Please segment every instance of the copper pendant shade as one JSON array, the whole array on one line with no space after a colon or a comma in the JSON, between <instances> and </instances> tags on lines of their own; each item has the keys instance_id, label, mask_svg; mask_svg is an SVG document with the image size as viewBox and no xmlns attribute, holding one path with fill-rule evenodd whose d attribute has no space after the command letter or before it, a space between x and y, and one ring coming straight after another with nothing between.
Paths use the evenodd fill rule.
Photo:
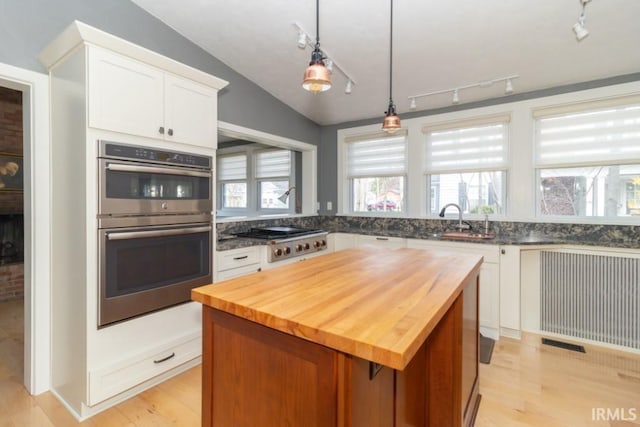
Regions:
<instances>
[{"instance_id":1,"label":"copper pendant shade","mask_svg":"<svg viewBox=\"0 0 640 427\"><path fill-rule=\"evenodd\" d=\"M329 70L325 67L324 58L320 49L319 32L319 0L316 0L316 42L309 65L306 69L304 75L304 79L302 85L304 89L314 93L323 92L331 88L330 74Z\"/></svg>"},{"instance_id":2,"label":"copper pendant shade","mask_svg":"<svg viewBox=\"0 0 640 427\"><path fill-rule=\"evenodd\" d=\"M389 133L393 133L401 127L400 119L397 115L395 109L395 105L392 98L392 82L393 76L392 72L393 56L392 54L393 50L393 0L390 0L390 52L389 67L390 71L389 76L390 79L389 84L389 103L387 111L385 113L385 117L383 121L382 129Z\"/></svg>"}]
</instances>

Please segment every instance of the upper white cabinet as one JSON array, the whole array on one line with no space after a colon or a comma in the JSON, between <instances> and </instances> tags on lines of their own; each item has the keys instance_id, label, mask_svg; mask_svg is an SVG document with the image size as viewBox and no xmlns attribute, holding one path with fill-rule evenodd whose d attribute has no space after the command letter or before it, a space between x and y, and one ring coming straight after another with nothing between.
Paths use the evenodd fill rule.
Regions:
<instances>
[{"instance_id":1,"label":"upper white cabinet","mask_svg":"<svg viewBox=\"0 0 640 427\"><path fill-rule=\"evenodd\" d=\"M89 126L95 128L213 148L216 142L217 102L217 90L163 71L132 59L98 48L91 48L89 52L88 105Z\"/></svg>"}]
</instances>

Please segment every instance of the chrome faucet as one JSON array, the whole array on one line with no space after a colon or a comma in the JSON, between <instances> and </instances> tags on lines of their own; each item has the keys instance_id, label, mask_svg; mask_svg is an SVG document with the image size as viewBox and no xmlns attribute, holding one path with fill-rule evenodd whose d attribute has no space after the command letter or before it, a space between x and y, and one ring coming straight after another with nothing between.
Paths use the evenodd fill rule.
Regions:
<instances>
[{"instance_id":1,"label":"chrome faucet","mask_svg":"<svg viewBox=\"0 0 640 427\"><path fill-rule=\"evenodd\" d=\"M458 209L459 217L459 221L457 226L455 227L461 231L464 230L468 230L472 228L467 224L463 224L462 214L462 210L459 205L458 205L454 203L449 203L442 208L439 214L440 217L444 218L446 209L451 206L452 206Z\"/></svg>"}]
</instances>

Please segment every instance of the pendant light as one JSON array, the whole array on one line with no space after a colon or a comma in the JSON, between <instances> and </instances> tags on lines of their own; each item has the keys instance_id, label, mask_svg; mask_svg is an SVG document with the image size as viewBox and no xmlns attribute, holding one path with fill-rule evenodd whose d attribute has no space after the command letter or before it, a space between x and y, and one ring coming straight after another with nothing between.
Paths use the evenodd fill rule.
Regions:
<instances>
[{"instance_id":1,"label":"pendant light","mask_svg":"<svg viewBox=\"0 0 640 427\"><path fill-rule=\"evenodd\" d=\"M400 118L396 115L395 106L392 97L392 82L393 46L393 0L390 0L390 28L389 71L389 102L388 109L385 113L386 115L383 121L382 129L388 133L393 133L401 127Z\"/></svg>"},{"instance_id":2,"label":"pendant light","mask_svg":"<svg viewBox=\"0 0 640 427\"><path fill-rule=\"evenodd\" d=\"M316 0L316 41L309 65L306 69L304 75L304 79L302 85L304 89L314 93L323 92L331 88L330 74L329 70L325 67L324 58L320 49L319 32L319 0Z\"/></svg>"}]
</instances>

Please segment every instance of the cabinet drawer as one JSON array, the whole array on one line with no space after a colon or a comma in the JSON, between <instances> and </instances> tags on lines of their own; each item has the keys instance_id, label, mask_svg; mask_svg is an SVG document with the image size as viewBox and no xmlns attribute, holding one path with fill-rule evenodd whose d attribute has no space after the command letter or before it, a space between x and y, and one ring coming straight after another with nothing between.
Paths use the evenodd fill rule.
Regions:
<instances>
[{"instance_id":1,"label":"cabinet drawer","mask_svg":"<svg viewBox=\"0 0 640 427\"><path fill-rule=\"evenodd\" d=\"M252 264L256 264L260 262L259 257L259 247L255 246L252 247L242 248L218 252L216 257L217 261L216 271L220 272L231 269L248 266Z\"/></svg>"},{"instance_id":2,"label":"cabinet drawer","mask_svg":"<svg viewBox=\"0 0 640 427\"><path fill-rule=\"evenodd\" d=\"M152 378L189 361L201 355L201 334L190 335L126 359L105 367L89 371L88 405L92 406L127 390Z\"/></svg>"},{"instance_id":3,"label":"cabinet drawer","mask_svg":"<svg viewBox=\"0 0 640 427\"><path fill-rule=\"evenodd\" d=\"M406 239L397 237L376 236L364 235L358 235L357 240L358 246L369 245L379 246L393 248L399 248L406 247Z\"/></svg>"},{"instance_id":4,"label":"cabinet drawer","mask_svg":"<svg viewBox=\"0 0 640 427\"><path fill-rule=\"evenodd\" d=\"M260 271L260 264L251 264L251 265L229 269L222 271L217 272L215 281L218 282L238 277Z\"/></svg>"}]
</instances>

